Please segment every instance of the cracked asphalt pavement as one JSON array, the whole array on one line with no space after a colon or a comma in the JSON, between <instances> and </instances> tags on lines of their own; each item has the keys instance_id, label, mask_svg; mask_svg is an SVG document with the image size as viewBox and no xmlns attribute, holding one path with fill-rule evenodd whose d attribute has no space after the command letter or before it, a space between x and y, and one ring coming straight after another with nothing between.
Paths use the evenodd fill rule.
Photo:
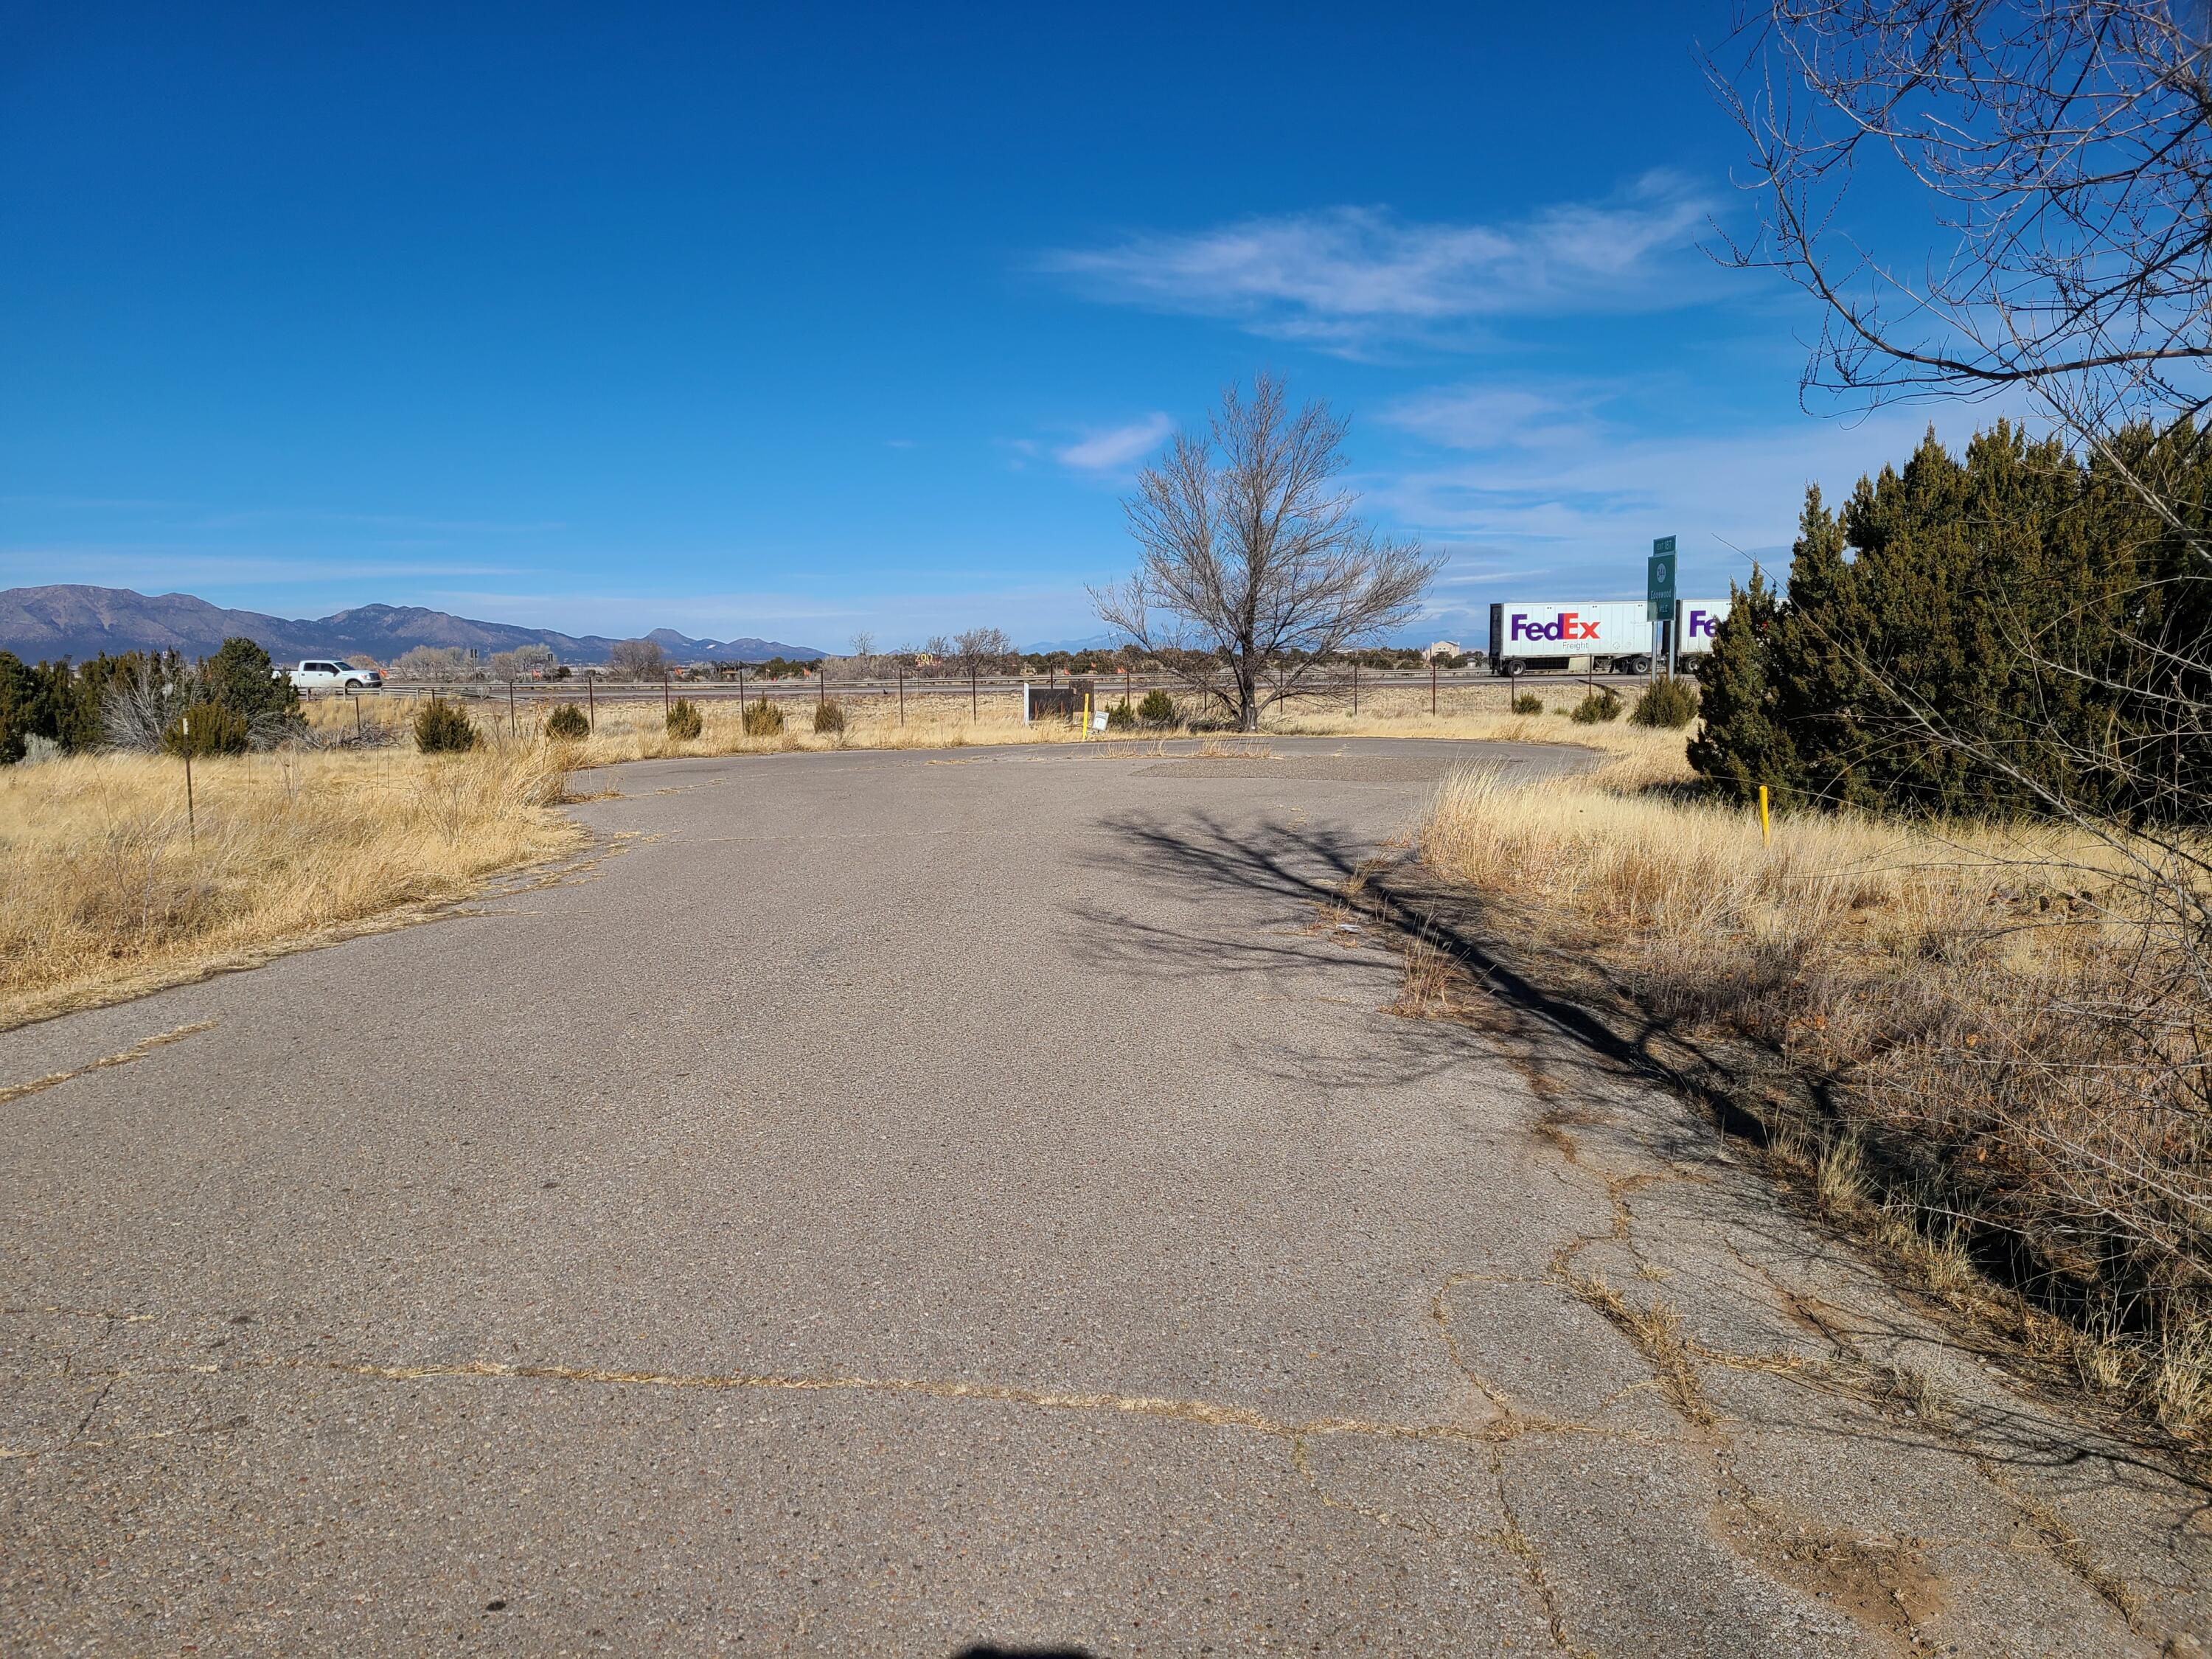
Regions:
<instances>
[{"instance_id":1,"label":"cracked asphalt pavement","mask_svg":"<svg viewBox=\"0 0 2212 1659\"><path fill-rule=\"evenodd\" d=\"M11 1653L352 1651L1487 1655L2191 1654L2212 1620L2203 1488L2028 1394L1784 1207L1691 1108L1560 1037L1539 1052L1462 1023L1397 1017L1399 943L1328 903L1456 763L1499 763L1536 788L1577 758L1539 746L1274 741L1273 757L1224 761L1097 748L841 754L635 764L580 815L602 838L596 856L434 921L0 1036L0 1647Z\"/></svg>"}]
</instances>

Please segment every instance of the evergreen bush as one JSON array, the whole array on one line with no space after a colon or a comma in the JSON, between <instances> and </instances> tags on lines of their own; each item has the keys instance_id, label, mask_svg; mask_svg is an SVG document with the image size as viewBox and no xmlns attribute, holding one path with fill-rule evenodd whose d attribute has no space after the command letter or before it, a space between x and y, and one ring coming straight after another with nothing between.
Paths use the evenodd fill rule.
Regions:
<instances>
[{"instance_id":1,"label":"evergreen bush","mask_svg":"<svg viewBox=\"0 0 2212 1659\"><path fill-rule=\"evenodd\" d=\"M1107 723L1109 730L1133 730L1138 726L1138 716L1130 702L1126 698L1107 710Z\"/></svg>"},{"instance_id":2,"label":"evergreen bush","mask_svg":"<svg viewBox=\"0 0 2212 1659\"><path fill-rule=\"evenodd\" d=\"M2212 436L2186 423L2118 433L2099 452L2079 455L2000 422L1954 457L1929 434L1906 463L1862 480L1839 514L1808 491L1784 594L1754 576L1698 665L1704 729L1689 750L1692 765L1740 799L1768 784L1780 799L1934 815L1992 817L2082 811L2100 817L2169 818L2199 811L2212 787L2212 749L2176 711L2212 704L2212 591L2197 553L2212 484ZM2150 510L2131 477L2185 507L2184 523L2170 526Z\"/></svg>"},{"instance_id":3,"label":"evergreen bush","mask_svg":"<svg viewBox=\"0 0 2212 1659\"><path fill-rule=\"evenodd\" d=\"M1155 688L1148 692L1138 705L1137 716L1146 725L1156 726L1171 726L1176 722L1177 712L1174 701L1168 692L1162 689Z\"/></svg>"},{"instance_id":4,"label":"evergreen bush","mask_svg":"<svg viewBox=\"0 0 2212 1659\"><path fill-rule=\"evenodd\" d=\"M665 721L667 736L680 740L697 739L702 731L702 720L697 708L686 698L678 698L667 709Z\"/></svg>"},{"instance_id":5,"label":"evergreen bush","mask_svg":"<svg viewBox=\"0 0 2212 1659\"><path fill-rule=\"evenodd\" d=\"M246 719L223 704L211 701L192 702L163 732L163 744L172 754L198 756L244 754L248 745L249 732Z\"/></svg>"},{"instance_id":6,"label":"evergreen bush","mask_svg":"<svg viewBox=\"0 0 2212 1659\"><path fill-rule=\"evenodd\" d=\"M817 702L813 717L813 730L818 734L843 735L847 727L847 716L843 706L839 702L825 700Z\"/></svg>"},{"instance_id":7,"label":"evergreen bush","mask_svg":"<svg viewBox=\"0 0 2212 1659\"><path fill-rule=\"evenodd\" d=\"M1610 688L1590 689L1571 711L1571 719L1577 723L1588 725L1614 720L1620 718L1623 711L1623 700Z\"/></svg>"},{"instance_id":8,"label":"evergreen bush","mask_svg":"<svg viewBox=\"0 0 2212 1659\"><path fill-rule=\"evenodd\" d=\"M1638 697L1629 716L1632 723L1646 727L1682 728L1687 726L1698 713L1698 697L1691 683L1682 678L1667 677L1657 679Z\"/></svg>"},{"instance_id":9,"label":"evergreen bush","mask_svg":"<svg viewBox=\"0 0 2212 1659\"><path fill-rule=\"evenodd\" d=\"M590 720L581 708L571 702L556 706L547 717L544 729L549 738L562 741L581 741L590 735Z\"/></svg>"},{"instance_id":10,"label":"evergreen bush","mask_svg":"<svg viewBox=\"0 0 2212 1659\"><path fill-rule=\"evenodd\" d=\"M185 674L181 662L173 653L164 657L134 652L112 657L104 653L74 666L66 659L40 664L33 672L40 678L41 709L35 732L57 742L64 752L84 752L96 750L115 740L109 717L112 702L143 684L179 683ZM155 720L137 747L157 748L167 720Z\"/></svg>"},{"instance_id":11,"label":"evergreen bush","mask_svg":"<svg viewBox=\"0 0 2212 1659\"><path fill-rule=\"evenodd\" d=\"M783 710L779 704L764 698L747 703L742 719L743 728L746 735L753 737L772 737L780 735L784 732L786 724Z\"/></svg>"},{"instance_id":12,"label":"evergreen bush","mask_svg":"<svg viewBox=\"0 0 2212 1659\"><path fill-rule=\"evenodd\" d=\"M476 748L481 740L479 733L466 713L456 705L434 696L417 714L413 726L419 750L425 753L464 752Z\"/></svg>"},{"instance_id":13,"label":"evergreen bush","mask_svg":"<svg viewBox=\"0 0 2212 1659\"><path fill-rule=\"evenodd\" d=\"M301 697L287 676L278 677L268 651L250 639L234 637L225 639L217 652L200 663L199 674L207 696L240 716L251 728L285 721L296 714Z\"/></svg>"},{"instance_id":14,"label":"evergreen bush","mask_svg":"<svg viewBox=\"0 0 2212 1659\"><path fill-rule=\"evenodd\" d=\"M1740 802L1754 799L1760 784L1771 785L1779 799L1795 770L1793 750L1778 720L1769 659L1778 608L1777 597L1755 569L1748 589L1731 589L1731 613L1716 629L1711 647L1697 665L1703 728L1687 746L1690 765Z\"/></svg>"},{"instance_id":15,"label":"evergreen bush","mask_svg":"<svg viewBox=\"0 0 2212 1659\"><path fill-rule=\"evenodd\" d=\"M1531 692L1516 692L1511 700L1511 712L1519 715L1540 715L1544 713L1545 705L1540 695Z\"/></svg>"},{"instance_id":16,"label":"evergreen bush","mask_svg":"<svg viewBox=\"0 0 2212 1659\"><path fill-rule=\"evenodd\" d=\"M12 653L0 650L0 765L11 764L23 759L29 738L36 732L40 712L42 686L40 675Z\"/></svg>"}]
</instances>

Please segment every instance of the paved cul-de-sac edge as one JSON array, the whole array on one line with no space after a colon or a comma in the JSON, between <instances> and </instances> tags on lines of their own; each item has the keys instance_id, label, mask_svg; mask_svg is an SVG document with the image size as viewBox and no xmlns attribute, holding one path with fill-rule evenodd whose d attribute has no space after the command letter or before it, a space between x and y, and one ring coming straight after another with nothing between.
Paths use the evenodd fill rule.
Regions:
<instances>
[{"instance_id":1,"label":"paved cul-de-sac edge","mask_svg":"<svg viewBox=\"0 0 2212 1659\"><path fill-rule=\"evenodd\" d=\"M1067 749L831 754L627 766L617 797L578 808L604 852L556 881L517 884L456 916L0 1036L0 1647L9 1652L957 1652L1747 1655L2187 1653L2212 1620L2203 1492L2026 1393L1784 1207L1691 1108L1573 1049L1531 1057L1463 1023L1395 1018L1399 953L1325 902L1407 827L1451 765L1492 763L1534 788L1580 762L1563 748L1276 740L1261 758Z\"/></svg>"}]
</instances>

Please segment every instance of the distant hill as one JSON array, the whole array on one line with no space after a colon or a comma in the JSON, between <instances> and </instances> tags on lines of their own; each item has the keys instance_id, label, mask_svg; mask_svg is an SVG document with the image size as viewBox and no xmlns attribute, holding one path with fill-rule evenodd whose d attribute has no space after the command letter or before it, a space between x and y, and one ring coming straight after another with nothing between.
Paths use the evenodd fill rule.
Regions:
<instances>
[{"instance_id":1,"label":"distant hill","mask_svg":"<svg viewBox=\"0 0 2212 1659\"><path fill-rule=\"evenodd\" d=\"M1125 636L1110 633L1100 633L1078 638L1036 641L1022 648L1028 652L1039 654L1048 654L1058 650L1073 653L1115 648L1123 642Z\"/></svg>"},{"instance_id":2,"label":"distant hill","mask_svg":"<svg viewBox=\"0 0 2212 1659\"><path fill-rule=\"evenodd\" d=\"M144 596L133 591L68 584L0 590L0 647L29 661L65 656L79 659L137 649L177 650L190 657L212 653L227 636L251 637L279 661L358 653L386 663L416 645L472 647L483 653L536 643L550 646L562 661L586 664L606 661L616 640L470 619L420 607L368 605L307 621L219 607L187 593ZM647 635L678 660L787 659L813 660L826 653L815 648L749 637L721 641L693 638L660 628Z\"/></svg>"}]
</instances>

